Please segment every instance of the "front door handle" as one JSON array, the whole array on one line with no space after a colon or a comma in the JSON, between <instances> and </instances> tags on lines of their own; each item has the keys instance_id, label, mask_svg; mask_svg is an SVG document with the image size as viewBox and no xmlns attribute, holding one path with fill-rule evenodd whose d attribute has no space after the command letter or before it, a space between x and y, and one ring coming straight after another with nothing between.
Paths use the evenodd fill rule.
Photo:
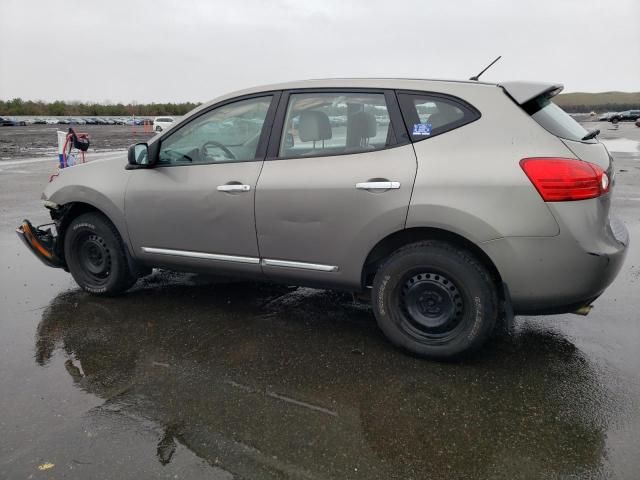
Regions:
<instances>
[{"instance_id":1,"label":"front door handle","mask_svg":"<svg viewBox=\"0 0 640 480\"><path fill-rule=\"evenodd\" d=\"M356 183L355 188L363 190L380 190L399 189L401 184L396 181L374 181L372 182L364 182Z\"/></svg>"},{"instance_id":2,"label":"front door handle","mask_svg":"<svg viewBox=\"0 0 640 480\"><path fill-rule=\"evenodd\" d=\"M224 184L226 185L221 185L217 186L217 191L226 192L247 192L251 190L251 186L250 185L242 184Z\"/></svg>"}]
</instances>

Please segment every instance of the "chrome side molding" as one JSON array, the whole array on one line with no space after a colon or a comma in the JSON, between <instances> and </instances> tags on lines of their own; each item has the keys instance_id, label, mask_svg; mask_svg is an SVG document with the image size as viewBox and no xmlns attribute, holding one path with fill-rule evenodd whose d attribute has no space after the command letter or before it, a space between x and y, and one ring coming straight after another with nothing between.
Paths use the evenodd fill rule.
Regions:
<instances>
[{"instance_id":1,"label":"chrome side molding","mask_svg":"<svg viewBox=\"0 0 640 480\"><path fill-rule=\"evenodd\" d=\"M216 254L200 252L177 250L148 247L142 247L142 250L147 253L194 258L212 260L250 264L259 264L261 259L254 257L250 257Z\"/></svg>"},{"instance_id":2,"label":"chrome side molding","mask_svg":"<svg viewBox=\"0 0 640 480\"><path fill-rule=\"evenodd\" d=\"M338 267L330 265L301 262L284 260L266 259L262 259L261 262L263 266L269 266L290 268L312 270L317 271L330 272L334 272L338 271Z\"/></svg>"},{"instance_id":3,"label":"chrome side molding","mask_svg":"<svg viewBox=\"0 0 640 480\"><path fill-rule=\"evenodd\" d=\"M338 266L294 261L270 259L260 259L256 257L251 257L228 255L191 251L178 250L149 247L142 247L142 250L147 253L162 255L184 257L219 261L249 264L260 264L265 266L291 268L325 272L335 272L339 270Z\"/></svg>"}]
</instances>

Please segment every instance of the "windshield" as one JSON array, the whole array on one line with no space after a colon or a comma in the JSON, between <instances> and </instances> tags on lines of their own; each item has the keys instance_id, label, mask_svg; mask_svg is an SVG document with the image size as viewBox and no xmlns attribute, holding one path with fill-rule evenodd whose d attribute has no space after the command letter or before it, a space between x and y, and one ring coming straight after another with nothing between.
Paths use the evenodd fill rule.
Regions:
<instances>
[{"instance_id":1,"label":"windshield","mask_svg":"<svg viewBox=\"0 0 640 480\"><path fill-rule=\"evenodd\" d=\"M561 108L544 95L526 103L523 107L532 117L536 122L548 131L558 137L569 140L576 141L581 141L589 133L583 127ZM588 140L592 143L596 140Z\"/></svg>"}]
</instances>

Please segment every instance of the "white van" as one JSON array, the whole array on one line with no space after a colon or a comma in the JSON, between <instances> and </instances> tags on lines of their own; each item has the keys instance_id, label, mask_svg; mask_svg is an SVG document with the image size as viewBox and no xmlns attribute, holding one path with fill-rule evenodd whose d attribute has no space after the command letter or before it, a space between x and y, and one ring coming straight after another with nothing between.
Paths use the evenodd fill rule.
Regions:
<instances>
[{"instance_id":1,"label":"white van","mask_svg":"<svg viewBox=\"0 0 640 480\"><path fill-rule=\"evenodd\" d=\"M153 123L153 127L155 132L161 132L171 126L171 125L174 121L174 118L170 117L155 117Z\"/></svg>"}]
</instances>

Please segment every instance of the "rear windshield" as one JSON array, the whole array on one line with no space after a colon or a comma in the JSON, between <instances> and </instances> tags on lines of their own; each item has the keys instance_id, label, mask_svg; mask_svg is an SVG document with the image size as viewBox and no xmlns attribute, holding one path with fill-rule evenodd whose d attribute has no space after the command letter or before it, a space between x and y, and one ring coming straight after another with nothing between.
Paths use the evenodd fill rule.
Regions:
<instances>
[{"instance_id":1,"label":"rear windshield","mask_svg":"<svg viewBox=\"0 0 640 480\"><path fill-rule=\"evenodd\" d=\"M524 104L523 107L538 124L554 135L561 138L574 141L581 141L589 133L585 129L561 108L554 103L546 96L540 96ZM589 144L595 142L595 140L588 140Z\"/></svg>"}]
</instances>

